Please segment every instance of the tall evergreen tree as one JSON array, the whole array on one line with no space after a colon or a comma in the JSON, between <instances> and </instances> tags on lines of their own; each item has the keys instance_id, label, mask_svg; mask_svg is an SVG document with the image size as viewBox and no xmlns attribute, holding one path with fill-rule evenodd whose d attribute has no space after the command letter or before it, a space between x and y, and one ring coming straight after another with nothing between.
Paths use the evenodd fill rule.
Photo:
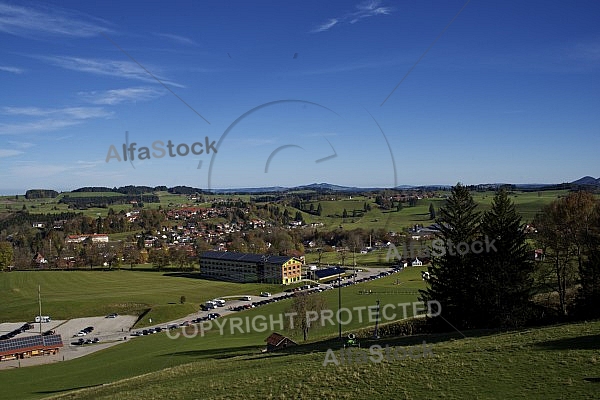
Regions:
<instances>
[{"instance_id":1,"label":"tall evergreen tree","mask_svg":"<svg viewBox=\"0 0 600 400\"><path fill-rule=\"evenodd\" d=\"M429 210L430 219L434 220L436 217L435 207L434 207L433 203L430 203Z\"/></svg>"},{"instance_id":2,"label":"tall evergreen tree","mask_svg":"<svg viewBox=\"0 0 600 400\"><path fill-rule=\"evenodd\" d=\"M480 213L475 210L477 206L468 189L459 183L451 189L451 194L446 203L439 211L439 215L436 221L440 227L439 238L443 243L443 251L434 251L434 256L428 270L430 277L427 282L428 288L419 292L423 301L438 301L442 308L440 317L434 317L432 321L434 325L442 326L448 322L458 328L470 328L475 326L478 295L477 278L475 266L477 261L472 252L459 251L465 246L471 247L473 241L479 239L479 231Z\"/></svg>"},{"instance_id":3,"label":"tall evergreen tree","mask_svg":"<svg viewBox=\"0 0 600 400\"><path fill-rule=\"evenodd\" d=\"M479 288L482 294L477 304L480 310L477 314L481 326L496 327L518 327L525 322L530 304L530 300L533 281L532 276L534 265L529 255L530 249L526 242L525 232L520 217L506 191L501 189L496 194L493 200L491 209L483 214L481 229L484 243L479 272Z\"/></svg>"}]
</instances>

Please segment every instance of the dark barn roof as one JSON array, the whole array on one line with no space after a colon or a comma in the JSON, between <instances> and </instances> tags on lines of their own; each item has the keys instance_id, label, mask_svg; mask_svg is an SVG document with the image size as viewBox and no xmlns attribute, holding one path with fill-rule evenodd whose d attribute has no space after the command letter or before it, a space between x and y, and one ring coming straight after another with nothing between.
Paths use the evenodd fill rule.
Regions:
<instances>
[{"instance_id":1,"label":"dark barn roof","mask_svg":"<svg viewBox=\"0 0 600 400\"><path fill-rule=\"evenodd\" d=\"M344 273L345 270L338 267L329 267L331 268L327 268L319 270L314 271L315 276L319 279L321 279L342 273Z\"/></svg>"},{"instance_id":2,"label":"dark barn roof","mask_svg":"<svg viewBox=\"0 0 600 400\"><path fill-rule=\"evenodd\" d=\"M285 347L292 345L297 345L297 343L290 339L276 332L274 332L264 341L266 341L268 346L275 348L279 347L283 345Z\"/></svg>"}]
</instances>

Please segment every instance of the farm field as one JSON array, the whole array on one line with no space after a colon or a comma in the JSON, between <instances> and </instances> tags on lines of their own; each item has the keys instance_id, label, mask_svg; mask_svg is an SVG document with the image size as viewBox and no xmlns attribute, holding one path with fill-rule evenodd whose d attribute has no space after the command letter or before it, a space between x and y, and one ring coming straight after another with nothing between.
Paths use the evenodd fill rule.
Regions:
<instances>
[{"instance_id":1,"label":"farm field","mask_svg":"<svg viewBox=\"0 0 600 400\"><path fill-rule=\"evenodd\" d=\"M262 291L280 291L281 285L251 284L239 284L198 279L177 273L165 274L160 272L116 270L112 271L43 271L13 272L0 275L0 321L29 321L38 313L38 284L41 288L43 313L57 319L102 315L116 312L120 314L140 314L150 308L157 306L169 306L167 311L163 310L169 319L173 314L173 309L180 317L188 314L192 303L197 310L200 303L218 296L244 294L256 295ZM179 305L181 296L186 296L186 304ZM161 319L153 319L158 323Z\"/></svg>"},{"instance_id":2,"label":"farm field","mask_svg":"<svg viewBox=\"0 0 600 400\"><path fill-rule=\"evenodd\" d=\"M359 228L366 229L383 229L399 231L416 224L428 225L433 222L429 217L429 205L433 204L437 211L443 205L444 199L440 197L419 200L414 207L404 206L402 210L380 210L374 203L374 198L359 196L346 199L324 201L317 201L306 203L307 208L312 202L316 210L319 202L323 207L322 215L318 216L303 212L303 216L306 223L317 222L323 223L325 229L335 229L341 227L347 230ZM57 203L65 195L76 197L90 194L91 193L62 193L55 199L44 199L26 200L24 195L14 196L0 196L0 215L10 211L19 211L25 207L29 213L55 213L72 211L64 204ZM565 195L568 191L545 191L541 192L516 192L511 197L525 222L530 222L541 209L545 205L560 196ZM151 209L177 207L185 204L204 207L209 207L214 199L250 200L251 195L205 195L205 203L198 203L190 202L185 195L176 195L165 192L156 192L160 199L160 203L146 203L145 207ZM473 192L473 196L482 211L487 210L495 193L491 192ZM86 215L94 217L107 215L109 208L90 208L82 211ZM352 210L362 211L365 202L371 204L372 209L361 216L352 217ZM115 212L132 210L132 206L128 204L111 206ZM122 194L109 192L94 192L94 196L122 196ZM343 219L342 215L345 208L350 217ZM289 211L295 213L296 209L287 206ZM443 195L449 192L439 192Z\"/></svg>"}]
</instances>

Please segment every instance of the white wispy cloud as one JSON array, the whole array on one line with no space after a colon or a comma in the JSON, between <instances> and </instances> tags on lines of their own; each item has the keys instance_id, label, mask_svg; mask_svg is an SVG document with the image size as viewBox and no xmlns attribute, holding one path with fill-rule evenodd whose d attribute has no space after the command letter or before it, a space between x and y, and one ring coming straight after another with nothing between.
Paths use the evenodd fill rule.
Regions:
<instances>
[{"instance_id":1,"label":"white wispy cloud","mask_svg":"<svg viewBox=\"0 0 600 400\"><path fill-rule=\"evenodd\" d=\"M24 149L26 149L34 146L34 144L29 142L12 141L8 141L8 143L17 148Z\"/></svg>"},{"instance_id":2,"label":"white wispy cloud","mask_svg":"<svg viewBox=\"0 0 600 400\"><path fill-rule=\"evenodd\" d=\"M58 67L70 70L89 73L99 75L117 77L127 79L132 79L146 82L159 83L152 76L137 64L129 61L102 59L95 59L67 56L37 56L36 58L40 59ZM154 75L158 79L168 85L183 88L184 86L160 76L160 68L153 66L145 65L144 67Z\"/></svg>"},{"instance_id":3,"label":"white wispy cloud","mask_svg":"<svg viewBox=\"0 0 600 400\"><path fill-rule=\"evenodd\" d=\"M52 116L60 116L65 118L81 120L86 119L104 117L112 115L112 113L107 111L100 107L77 107L55 108L23 107L2 107L2 113L6 115L15 115L39 117Z\"/></svg>"},{"instance_id":4,"label":"white wispy cloud","mask_svg":"<svg viewBox=\"0 0 600 400\"><path fill-rule=\"evenodd\" d=\"M173 34L161 33L155 33L156 36L162 37L178 43L180 44L189 45L196 45L196 44L192 39L182 36Z\"/></svg>"},{"instance_id":5,"label":"white wispy cloud","mask_svg":"<svg viewBox=\"0 0 600 400\"><path fill-rule=\"evenodd\" d=\"M313 29L312 32L320 32L325 31L331 28L337 24L339 22L338 19L333 18L322 24Z\"/></svg>"},{"instance_id":6,"label":"white wispy cloud","mask_svg":"<svg viewBox=\"0 0 600 400\"><path fill-rule=\"evenodd\" d=\"M389 15L393 11L391 7L381 5L381 0L370 0L357 4L354 10L346 13L338 17L331 18L326 22L317 26L311 30L312 33L316 33L326 31L337 25L346 24L354 24L365 18L382 15Z\"/></svg>"},{"instance_id":7,"label":"white wispy cloud","mask_svg":"<svg viewBox=\"0 0 600 400\"><path fill-rule=\"evenodd\" d=\"M164 95L166 91L150 87L130 87L132 88L116 89L104 91L80 92L79 95L81 96L87 101L93 104L104 105L114 105L126 102L149 101Z\"/></svg>"},{"instance_id":8,"label":"white wispy cloud","mask_svg":"<svg viewBox=\"0 0 600 400\"><path fill-rule=\"evenodd\" d=\"M104 32L111 32L106 21L96 18L74 11L62 9L58 7L41 4L31 7L0 2L0 31L14 35L24 37L34 37L44 35L79 37L92 37Z\"/></svg>"},{"instance_id":9,"label":"white wispy cloud","mask_svg":"<svg viewBox=\"0 0 600 400\"><path fill-rule=\"evenodd\" d=\"M23 154L23 152L18 150L6 149L0 149L0 158L2 158L14 156L18 155Z\"/></svg>"},{"instance_id":10,"label":"white wispy cloud","mask_svg":"<svg viewBox=\"0 0 600 400\"><path fill-rule=\"evenodd\" d=\"M71 107L54 109L50 108L26 107L3 107L0 113L4 115L19 117L25 117L38 118L34 120L13 122L14 123L0 123L0 135L14 135L30 133L53 131L69 127L80 124L87 120L98 118L107 118L114 114L99 107Z\"/></svg>"},{"instance_id":11,"label":"white wispy cloud","mask_svg":"<svg viewBox=\"0 0 600 400\"><path fill-rule=\"evenodd\" d=\"M21 74L25 72L25 70L21 68L9 66L1 66L0 64L0 71L12 73L17 74Z\"/></svg>"},{"instance_id":12,"label":"white wispy cloud","mask_svg":"<svg viewBox=\"0 0 600 400\"><path fill-rule=\"evenodd\" d=\"M105 160L86 161L80 160L78 160L74 163L76 164L75 168L80 169L85 169L94 168L103 165L105 165Z\"/></svg>"}]
</instances>

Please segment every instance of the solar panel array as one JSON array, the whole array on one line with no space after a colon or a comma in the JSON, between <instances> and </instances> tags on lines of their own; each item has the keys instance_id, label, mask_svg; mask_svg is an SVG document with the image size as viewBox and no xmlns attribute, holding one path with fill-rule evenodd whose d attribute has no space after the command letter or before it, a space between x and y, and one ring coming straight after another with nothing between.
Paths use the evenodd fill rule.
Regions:
<instances>
[{"instance_id":1,"label":"solar panel array","mask_svg":"<svg viewBox=\"0 0 600 400\"><path fill-rule=\"evenodd\" d=\"M42 336L36 335L34 336L30 336L0 341L0 353L17 352L22 349L30 348L35 347L50 347L52 346L59 347L63 345L61 335L56 335Z\"/></svg>"}]
</instances>

